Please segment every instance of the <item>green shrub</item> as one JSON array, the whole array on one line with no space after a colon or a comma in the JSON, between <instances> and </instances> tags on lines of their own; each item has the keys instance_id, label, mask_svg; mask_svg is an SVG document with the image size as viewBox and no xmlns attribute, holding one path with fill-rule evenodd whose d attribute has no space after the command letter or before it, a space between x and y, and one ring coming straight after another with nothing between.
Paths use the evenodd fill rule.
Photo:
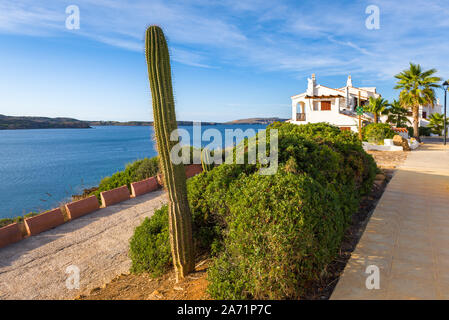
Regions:
<instances>
[{"instance_id":1,"label":"green shrub","mask_svg":"<svg viewBox=\"0 0 449 320\"><path fill-rule=\"evenodd\" d=\"M389 139L393 138L396 134L389 124L383 123L372 123L362 128L362 132L363 140L372 143L383 145L384 141L384 139Z\"/></svg>"},{"instance_id":2,"label":"green shrub","mask_svg":"<svg viewBox=\"0 0 449 320\"><path fill-rule=\"evenodd\" d=\"M168 208L165 204L161 209L155 211L151 218L146 218L141 225L137 227L130 241L130 247L129 254L132 262L131 271L135 273L145 272L149 272L151 276L156 277L161 275L172 265L172 258L169 238L168 219Z\"/></svg>"},{"instance_id":3,"label":"green shrub","mask_svg":"<svg viewBox=\"0 0 449 320\"><path fill-rule=\"evenodd\" d=\"M31 212L22 216L18 216L13 218L4 218L0 219L0 228L8 225L14 223L19 223L23 221L26 218L33 217L43 212Z\"/></svg>"},{"instance_id":4,"label":"green shrub","mask_svg":"<svg viewBox=\"0 0 449 320\"><path fill-rule=\"evenodd\" d=\"M327 146L342 157L340 161L333 161L329 165L323 162L329 161L330 155L325 157L321 155L327 151L322 151L315 157L309 158L308 150L297 162L303 163L303 166L318 166L318 170L325 176L322 178L329 182L329 184L336 186L355 184L356 192L362 195L370 191L376 174L377 168L373 157L364 151L361 142L356 134L350 131L341 131L338 127L330 125L326 123L320 123L301 125L277 122L267 127L268 131L272 129L278 129L279 143L280 164L286 159L281 156L289 148L300 148L303 143L304 139L312 140L322 146ZM310 175L317 180L317 175L306 167L304 171ZM332 171L336 171L336 176L337 182L328 178ZM283 146L283 140L285 136L294 137Z\"/></svg>"},{"instance_id":5,"label":"green shrub","mask_svg":"<svg viewBox=\"0 0 449 320\"><path fill-rule=\"evenodd\" d=\"M276 299L299 298L309 282L319 278L320 274L327 264L332 261L339 249L342 238L350 217L342 212L336 193L325 189L318 183L306 175L298 175L279 171L276 175L266 176L252 175L235 182L232 194L229 195L230 213L227 231L223 246L224 250L209 269L209 292L214 299Z\"/></svg>"},{"instance_id":6,"label":"green shrub","mask_svg":"<svg viewBox=\"0 0 449 320\"><path fill-rule=\"evenodd\" d=\"M145 158L141 160L137 160L132 163L128 164L123 171L116 172L112 176L103 178L100 183L97 190L92 193L97 196L97 197L100 202L100 192L106 191L126 185L130 190L130 184L156 175L159 169L158 157L151 158Z\"/></svg>"},{"instance_id":7,"label":"green shrub","mask_svg":"<svg viewBox=\"0 0 449 320\"><path fill-rule=\"evenodd\" d=\"M422 136L430 136L430 135L432 132L432 128L428 127L426 127L420 126L419 129L419 135Z\"/></svg>"},{"instance_id":8,"label":"green shrub","mask_svg":"<svg viewBox=\"0 0 449 320\"><path fill-rule=\"evenodd\" d=\"M193 222L193 236L195 244L195 251L199 254L211 251L218 252L221 241L222 223L217 222L217 217L225 214L224 201L230 183L245 173L255 172L254 166L228 165L224 164L206 173L202 173L187 180L189 203L191 207ZM136 228L130 243L130 257L132 261L131 272L137 273L145 271L156 277L163 273L172 263L169 240L168 227L168 213L167 206L163 206L160 210L157 210L151 218L146 218L141 225Z\"/></svg>"},{"instance_id":9,"label":"green shrub","mask_svg":"<svg viewBox=\"0 0 449 320\"><path fill-rule=\"evenodd\" d=\"M193 221L193 226L194 240L196 244L196 251L200 253L212 249L213 254L219 250L221 238L221 230L225 229L226 223L225 218L229 211L227 204L225 200L233 181L237 180L246 174L253 174L257 169L255 165L222 164L208 172L204 172L188 180L187 184L189 205L190 205Z\"/></svg>"},{"instance_id":10,"label":"green shrub","mask_svg":"<svg viewBox=\"0 0 449 320\"><path fill-rule=\"evenodd\" d=\"M274 123L267 128L269 135L272 129L278 129L279 157L279 169L275 175L265 176L257 174L261 164L232 165L223 164L187 180L188 198L193 218L193 232L197 254L208 252L215 258L209 272L210 292L214 298L238 299L257 298L296 298L300 296L309 282L318 278L325 267L335 256L340 246L344 230L358 206L360 196L371 189L377 168L373 158L364 151L356 135L327 124L298 125ZM147 232L142 244L153 242L154 238L168 239L165 229L160 228ZM145 257L137 253L131 257L133 262L152 274L159 270L152 265L134 260L139 259L144 261ZM154 252L161 249L161 253L152 252L152 259L164 257L165 247L154 247ZM167 265L169 260L165 258L156 264Z\"/></svg>"},{"instance_id":11,"label":"green shrub","mask_svg":"<svg viewBox=\"0 0 449 320\"><path fill-rule=\"evenodd\" d=\"M419 129L419 136L430 136L430 135L432 132L430 127L426 127L420 126ZM407 127L408 133L410 138L414 136L414 128L412 127Z\"/></svg>"},{"instance_id":12,"label":"green shrub","mask_svg":"<svg viewBox=\"0 0 449 320\"><path fill-rule=\"evenodd\" d=\"M135 170L134 179L137 181L143 180L154 176L158 173L159 169L159 162L158 157L155 157L151 158L146 158L142 160L139 160L134 163L136 167L135 166Z\"/></svg>"}]
</instances>

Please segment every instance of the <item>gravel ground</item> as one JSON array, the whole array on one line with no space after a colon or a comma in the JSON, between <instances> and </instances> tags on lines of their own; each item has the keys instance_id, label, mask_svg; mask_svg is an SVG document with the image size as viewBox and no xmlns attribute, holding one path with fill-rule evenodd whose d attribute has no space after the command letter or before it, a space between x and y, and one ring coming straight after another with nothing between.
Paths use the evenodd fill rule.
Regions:
<instances>
[{"instance_id":1,"label":"gravel ground","mask_svg":"<svg viewBox=\"0 0 449 320\"><path fill-rule=\"evenodd\" d=\"M374 158L378 167L382 168L383 169L393 169L404 162L409 152L401 151L367 151L367 153L371 154Z\"/></svg>"},{"instance_id":2,"label":"gravel ground","mask_svg":"<svg viewBox=\"0 0 449 320\"><path fill-rule=\"evenodd\" d=\"M130 261L128 255L129 239L132 235L135 227L140 224L143 219L152 215L154 211L167 201L166 194L161 190L148 194L98 211L67 223L56 228L0 249L0 299L71 299L92 289L103 285L122 273L129 273ZM67 289L66 282L69 278L69 284L73 284L73 272L77 267L80 271L79 282L79 289ZM71 268L67 274L66 269L71 266L76 266Z\"/></svg>"}]
</instances>

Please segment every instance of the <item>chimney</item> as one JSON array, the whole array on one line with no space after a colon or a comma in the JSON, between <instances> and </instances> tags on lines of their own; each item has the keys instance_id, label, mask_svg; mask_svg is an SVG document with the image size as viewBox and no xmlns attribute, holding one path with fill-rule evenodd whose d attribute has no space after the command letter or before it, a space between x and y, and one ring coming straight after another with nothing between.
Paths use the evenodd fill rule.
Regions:
<instances>
[{"instance_id":1,"label":"chimney","mask_svg":"<svg viewBox=\"0 0 449 320\"><path fill-rule=\"evenodd\" d=\"M314 89L316 85L316 79L315 74L312 74L311 80L309 77L308 80L307 95L313 96L315 91Z\"/></svg>"},{"instance_id":2,"label":"chimney","mask_svg":"<svg viewBox=\"0 0 449 320\"><path fill-rule=\"evenodd\" d=\"M353 86L352 81L351 75L348 75L347 83L347 87L352 87Z\"/></svg>"}]
</instances>

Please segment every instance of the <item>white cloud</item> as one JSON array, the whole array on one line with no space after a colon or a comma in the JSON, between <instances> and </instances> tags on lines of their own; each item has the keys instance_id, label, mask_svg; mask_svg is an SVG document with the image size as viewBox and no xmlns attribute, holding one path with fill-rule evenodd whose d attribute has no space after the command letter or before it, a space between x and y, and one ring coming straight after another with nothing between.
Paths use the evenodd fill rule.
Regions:
<instances>
[{"instance_id":1,"label":"white cloud","mask_svg":"<svg viewBox=\"0 0 449 320\"><path fill-rule=\"evenodd\" d=\"M411 0L406 5L397 1L377 0L353 3L345 5L329 1L304 1L295 5L288 2L255 0L247 1L218 1L194 0L190 2L142 1L125 2L116 0L76 0L81 12L81 28L77 34L114 46L135 51L143 50L144 28L149 24L159 24L165 29L172 49L173 60L188 65L207 68L228 65L251 67L268 71L285 71L297 74L316 72L327 75L357 73L364 74L376 79L385 79L405 68L410 60L420 63L427 67L435 67L443 73L449 74L446 62L449 51L449 46L444 45L449 29L449 8L445 1ZM49 36L67 32L64 27L66 5L73 4L73 1L31 1L19 0L8 2L0 0L0 32ZM365 9L370 3L380 7L381 21L380 30L366 30L365 25Z\"/></svg>"}]
</instances>

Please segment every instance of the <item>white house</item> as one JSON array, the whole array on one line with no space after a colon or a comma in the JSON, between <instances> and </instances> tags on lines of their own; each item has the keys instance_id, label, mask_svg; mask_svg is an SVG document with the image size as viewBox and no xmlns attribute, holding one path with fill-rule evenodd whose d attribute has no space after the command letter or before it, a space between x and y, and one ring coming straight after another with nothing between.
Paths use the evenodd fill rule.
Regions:
<instances>
[{"instance_id":1,"label":"white house","mask_svg":"<svg viewBox=\"0 0 449 320\"><path fill-rule=\"evenodd\" d=\"M362 106L368 103L369 97L379 97L375 87L362 87L358 88L353 86L351 76L348 77L346 86L341 88L331 88L321 85L316 84L315 74L312 74L312 78L308 80L307 91L291 97L292 103L292 117L288 122L299 124L326 122L337 126L344 130L358 131L358 117L355 110L358 104L359 94ZM361 120L368 121L372 121L372 115L368 113L364 113Z\"/></svg>"}]
</instances>

